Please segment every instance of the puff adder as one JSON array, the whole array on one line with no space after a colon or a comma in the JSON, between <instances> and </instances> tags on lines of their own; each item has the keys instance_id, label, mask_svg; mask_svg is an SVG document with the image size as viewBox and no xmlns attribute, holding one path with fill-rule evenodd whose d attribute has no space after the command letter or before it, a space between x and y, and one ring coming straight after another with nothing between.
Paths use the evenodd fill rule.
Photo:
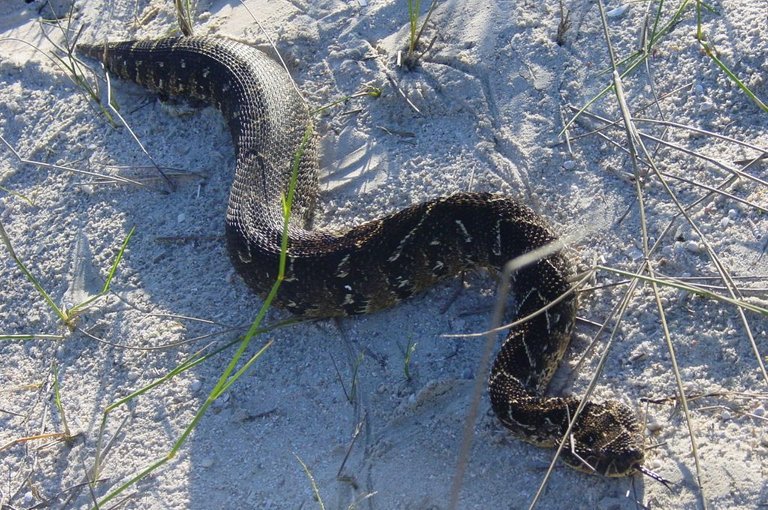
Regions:
<instances>
[{"instance_id":1,"label":"puff adder","mask_svg":"<svg viewBox=\"0 0 768 510\"><path fill-rule=\"evenodd\" d=\"M461 193L421 203L342 232L304 228L317 194L317 165L315 139L311 139L301 158L290 224L286 273L276 301L297 315L308 317L326 317L367 313L390 306L458 272L479 266L499 269L507 261L557 239L544 220L525 205L508 196L480 193ZM263 295L270 289L277 275L283 227L282 196L287 192L294 158L311 117L285 70L256 48L222 38L188 37L78 45L79 53L102 60L111 72L159 92L207 100L220 109L232 135L237 160L226 219L226 238L233 265L248 285ZM575 319L576 298L571 295L521 326L511 329L493 364L488 387L493 408L502 423L518 438L542 446L554 446L561 440L579 403L578 399L544 396L544 391L568 345ZM643 470L643 437L632 409L611 400L604 403L588 402L573 429L561 459L574 468L609 476L625 476ZM518 271L513 280L520 318L548 304L569 290L570 267L562 253L554 253Z\"/></svg>"}]
</instances>

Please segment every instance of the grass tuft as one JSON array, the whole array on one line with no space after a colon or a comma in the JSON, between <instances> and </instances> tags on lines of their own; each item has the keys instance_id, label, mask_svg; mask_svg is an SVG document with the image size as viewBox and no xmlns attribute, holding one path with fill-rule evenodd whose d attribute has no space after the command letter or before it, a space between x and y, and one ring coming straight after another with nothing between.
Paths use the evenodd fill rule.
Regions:
<instances>
[{"instance_id":1,"label":"grass tuft","mask_svg":"<svg viewBox=\"0 0 768 510\"><path fill-rule=\"evenodd\" d=\"M437 0L433 0L430 5L422 23L419 24L420 13L421 9L421 0L407 0L409 28L409 38L405 57L398 56L398 64L402 63L407 69L412 70L417 66L420 59L432 48L437 36L434 36L424 50L419 51L421 38L433 12L437 5Z\"/></svg>"},{"instance_id":2,"label":"grass tuft","mask_svg":"<svg viewBox=\"0 0 768 510\"><path fill-rule=\"evenodd\" d=\"M109 292L111 282L117 270L118 265L122 259L128 243L136 228L132 228L122 244L117 256L110 269L105 283L100 292L92 297L68 310L64 307L59 307L47 292L43 286L27 267L21 259L15 252L8 236L1 222L0 224L0 238L17 266L27 279L35 288L48 305L65 325L71 330L75 328L77 319L80 314L97 300L103 297Z\"/></svg>"},{"instance_id":3,"label":"grass tuft","mask_svg":"<svg viewBox=\"0 0 768 510\"><path fill-rule=\"evenodd\" d=\"M195 7L192 0L174 0L174 7L176 11L177 19L181 32L185 36L192 36L194 32L193 28L194 24L193 18L194 18Z\"/></svg>"}]
</instances>

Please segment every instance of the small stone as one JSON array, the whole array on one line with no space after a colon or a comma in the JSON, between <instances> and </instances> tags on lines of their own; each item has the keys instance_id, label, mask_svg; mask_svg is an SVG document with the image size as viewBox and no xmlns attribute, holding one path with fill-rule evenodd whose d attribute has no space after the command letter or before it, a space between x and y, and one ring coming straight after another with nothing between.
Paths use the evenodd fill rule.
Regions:
<instances>
[{"instance_id":1,"label":"small stone","mask_svg":"<svg viewBox=\"0 0 768 510\"><path fill-rule=\"evenodd\" d=\"M233 413L232 417L232 421L237 422L246 422L252 419L253 417L247 410L243 409L236 409Z\"/></svg>"},{"instance_id":2,"label":"small stone","mask_svg":"<svg viewBox=\"0 0 768 510\"><path fill-rule=\"evenodd\" d=\"M663 426L658 422L654 420L650 420L647 422L646 429L647 429L649 433L656 433L662 430Z\"/></svg>"},{"instance_id":3,"label":"small stone","mask_svg":"<svg viewBox=\"0 0 768 510\"><path fill-rule=\"evenodd\" d=\"M620 6L606 12L606 16L609 18L617 18L623 16L627 12L629 8L629 4L625 4Z\"/></svg>"},{"instance_id":4,"label":"small stone","mask_svg":"<svg viewBox=\"0 0 768 510\"><path fill-rule=\"evenodd\" d=\"M566 170L572 170L574 169L576 165L575 161L571 160L567 160L562 163L562 167Z\"/></svg>"},{"instance_id":5,"label":"small stone","mask_svg":"<svg viewBox=\"0 0 768 510\"><path fill-rule=\"evenodd\" d=\"M216 411L220 411L226 407L229 401L230 395L229 393L225 393L211 403L211 407Z\"/></svg>"},{"instance_id":6,"label":"small stone","mask_svg":"<svg viewBox=\"0 0 768 510\"><path fill-rule=\"evenodd\" d=\"M692 253L696 253L697 254L701 252L700 248L699 243L693 240L690 240L685 243L685 249L688 251Z\"/></svg>"},{"instance_id":7,"label":"small stone","mask_svg":"<svg viewBox=\"0 0 768 510\"><path fill-rule=\"evenodd\" d=\"M737 218L739 213L738 212L736 209L729 209L727 214L729 219L734 220Z\"/></svg>"},{"instance_id":8,"label":"small stone","mask_svg":"<svg viewBox=\"0 0 768 510\"><path fill-rule=\"evenodd\" d=\"M732 419L732 415L730 411L726 409L724 410L723 410L720 416L723 421L729 421Z\"/></svg>"},{"instance_id":9,"label":"small stone","mask_svg":"<svg viewBox=\"0 0 768 510\"><path fill-rule=\"evenodd\" d=\"M644 258L643 253L641 250L635 247L633 247L628 250L627 254L630 259L635 262L641 261Z\"/></svg>"},{"instance_id":10,"label":"small stone","mask_svg":"<svg viewBox=\"0 0 768 510\"><path fill-rule=\"evenodd\" d=\"M177 217L177 222L180 223L184 222L186 220L186 216L185 213L179 213Z\"/></svg>"},{"instance_id":11,"label":"small stone","mask_svg":"<svg viewBox=\"0 0 768 510\"><path fill-rule=\"evenodd\" d=\"M727 228L730 223L730 219L727 217L723 217L720 222L720 227L723 228Z\"/></svg>"},{"instance_id":12,"label":"small stone","mask_svg":"<svg viewBox=\"0 0 768 510\"><path fill-rule=\"evenodd\" d=\"M764 407L760 406L753 410L752 414L760 418L762 418L766 416L766 411Z\"/></svg>"},{"instance_id":13,"label":"small stone","mask_svg":"<svg viewBox=\"0 0 768 510\"><path fill-rule=\"evenodd\" d=\"M193 393L197 393L201 388L202 386L202 382L198 379L196 379L190 382L190 389Z\"/></svg>"}]
</instances>

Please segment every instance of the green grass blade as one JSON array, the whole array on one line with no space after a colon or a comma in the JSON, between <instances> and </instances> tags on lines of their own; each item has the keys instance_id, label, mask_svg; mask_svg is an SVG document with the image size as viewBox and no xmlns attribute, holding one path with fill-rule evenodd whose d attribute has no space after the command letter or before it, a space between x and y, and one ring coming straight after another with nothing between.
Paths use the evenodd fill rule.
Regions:
<instances>
[{"instance_id":1,"label":"green grass blade","mask_svg":"<svg viewBox=\"0 0 768 510\"><path fill-rule=\"evenodd\" d=\"M30 205L33 206L35 205L33 201L24 195L14 191L2 186L0 186L0 191L2 191L18 198L26 202Z\"/></svg>"},{"instance_id":2,"label":"green grass blade","mask_svg":"<svg viewBox=\"0 0 768 510\"><path fill-rule=\"evenodd\" d=\"M737 77L716 55L711 46L702 40L698 41L706 53L727 76L764 112L768 113L768 106L762 101Z\"/></svg>"},{"instance_id":3,"label":"green grass blade","mask_svg":"<svg viewBox=\"0 0 768 510\"><path fill-rule=\"evenodd\" d=\"M640 280L648 282L654 282L660 285L671 287L686 291L696 295L739 307L746 310L768 317L768 308L757 305L745 300L736 299L713 292L707 289L687 284L675 279L669 279L653 278L649 276L602 265L596 265L595 269L614 273L628 278Z\"/></svg>"},{"instance_id":4,"label":"green grass blade","mask_svg":"<svg viewBox=\"0 0 768 510\"><path fill-rule=\"evenodd\" d=\"M36 339L43 340L61 340L65 337L61 335L45 334L0 334L0 341L4 340L19 341L32 340Z\"/></svg>"},{"instance_id":5,"label":"green grass blade","mask_svg":"<svg viewBox=\"0 0 768 510\"><path fill-rule=\"evenodd\" d=\"M58 410L61 417L64 433L66 438L70 438L71 436L70 430L66 419L66 415L64 409L61 399L59 377L58 364L54 361L52 368L54 377L53 381L54 397L55 406Z\"/></svg>"},{"instance_id":6,"label":"green grass blade","mask_svg":"<svg viewBox=\"0 0 768 510\"><path fill-rule=\"evenodd\" d=\"M292 206L302 158L314 134L312 123L308 123L301 141L292 161L292 172L287 195L284 200L284 222L281 243L281 249L278 267L278 274L272 287L248 331L240 342L240 345L203 404L198 410L190 423L175 442L166 456L160 459L102 498L94 508L98 508L115 498L128 488L157 469L176 456L181 447L185 444L189 436L196 427L214 401L222 395L266 350L273 342L267 342L240 370L234 371L251 341L260 331L260 325L277 294L279 288L285 276L286 263L288 254L288 236ZM195 358L184 369L190 368L204 360ZM102 427L106 419L106 413L103 418ZM150 386L155 387L159 381ZM110 406L109 411L115 407ZM124 402L128 401L127 397Z\"/></svg>"},{"instance_id":7,"label":"green grass blade","mask_svg":"<svg viewBox=\"0 0 768 510\"><path fill-rule=\"evenodd\" d=\"M27 268L26 266L16 254L13 248L9 238L1 222L0 223L0 237L5 245L14 261L25 276L33 285L48 304L51 309L55 312L64 323L69 323L69 317L67 313L56 305L56 304L38 281Z\"/></svg>"},{"instance_id":8,"label":"green grass blade","mask_svg":"<svg viewBox=\"0 0 768 510\"><path fill-rule=\"evenodd\" d=\"M123 257L128 244L135 231L135 226L133 226L124 240L118 253L111 267L103 287L99 293L80 303L69 310L70 319L85 309L95 301L108 293L110 288L111 282L116 274L117 268Z\"/></svg>"},{"instance_id":9,"label":"green grass blade","mask_svg":"<svg viewBox=\"0 0 768 510\"><path fill-rule=\"evenodd\" d=\"M313 492L315 498L318 503L321 510L325 510L325 506L322 499L316 482L311 472L308 467L298 455L295 452L294 455L298 461L301 465L304 471L310 482Z\"/></svg>"}]
</instances>

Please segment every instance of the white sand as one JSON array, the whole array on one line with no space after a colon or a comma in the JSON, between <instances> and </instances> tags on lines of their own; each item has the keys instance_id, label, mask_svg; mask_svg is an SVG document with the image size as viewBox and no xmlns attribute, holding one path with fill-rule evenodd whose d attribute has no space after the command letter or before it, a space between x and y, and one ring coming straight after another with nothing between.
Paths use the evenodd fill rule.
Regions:
<instances>
[{"instance_id":1,"label":"white sand","mask_svg":"<svg viewBox=\"0 0 768 510\"><path fill-rule=\"evenodd\" d=\"M395 54L407 41L406 1L259 1L246 3L275 42L311 105L319 107L373 84L384 89L381 99L361 98L330 110L320 121L325 187L317 223L343 227L427 198L463 190L505 191L520 197L544 214L559 232L573 236L571 255L586 267L598 263L635 272L643 254L630 158L596 134L573 141L571 155L558 137L568 105L582 106L610 81L608 55L596 3L574 1L565 47L554 42L560 16L557 2L441 1L426 37L437 36L432 50L413 73L395 67ZM33 200L33 205L0 189L0 219L16 251L55 300L76 300L99 287L131 226L137 226L108 298L79 318L78 326L105 342L66 329L1 247L0 334L63 334L63 340L4 341L0 346L0 446L38 434L63 432L65 419L75 440L69 445L46 438L13 444L0 451L0 504L21 508L87 508L92 500L83 482L95 465L101 415L108 405L164 375L198 349L236 339L232 326L247 327L261 304L230 267L221 236L233 160L232 145L220 114L209 108L179 117L138 86L116 81L113 92L123 114L158 164L202 175L181 180L170 195L126 185L92 185L93 177L19 163L5 147L0 152L0 186ZM458 282L449 282L392 310L365 317L285 327L253 340L249 355L270 339L275 343L209 411L174 460L126 491L125 508L319 508L298 455L311 471L327 508L343 508L375 491L359 508L445 509L483 342L442 336L484 330L495 284L484 275L470 275L462 293L451 303ZM666 287L660 291L686 392L722 394L689 402L704 491L698 490L688 426L672 402L645 406L639 399L675 396L676 383L651 289L640 289L630 302L594 397L618 398L648 414L648 466L674 482L671 492L648 478L604 479L557 465L538 508L701 508L755 508L768 503L768 448L766 386L737 309ZM112 129L62 71L28 45L50 50L31 5L5 2L0 12L0 133L24 157L110 175L156 176L126 129ZM768 118L704 55L695 39L695 12L689 7L679 25L657 45L648 63L659 96L690 83L662 102L663 118L768 148ZM114 411L107 423L105 439L111 443L92 493L101 498L170 450L235 352L232 348ZM459 508L527 508L554 453L514 440L498 423L484 394ZM732 275L764 277L738 281L743 288L766 288L768 214L720 196L693 209L692 217ZM718 2L719 16L704 12L704 27L720 56L765 101L768 97L768 22L765 2ZM162 36L176 27L171 1L80 1L72 25L89 41ZM652 258L656 271L673 276L713 275L714 270L691 227L679 220ZM201 2L196 33L233 37L266 47L266 38L239 2ZM733 167L758 152L684 129L671 129L667 140ZM655 156L661 171L715 186L727 176L719 168L676 149L662 148ZM645 6L634 1L625 13L609 18L611 36L620 57L635 51ZM677 211L657 179L644 188L649 234L653 244ZM583 296L580 317L603 322L627 287L607 287ZM564 370L554 389L583 393L607 339L603 335L580 373ZM635 110L653 100L648 75L643 67L624 80L629 107ZM768 189L744 178L729 191L762 207L768 206ZM571 369L598 329L582 321L568 358ZM761 353L768 353L767 318L745 313ZM703 195L701 188L669 181L686 205ZM613 93L591 110L618 119ZM53 365L57 365L64 416L53 403ZM72 286L73 260L81 260L85 283ZM408 382L404 376L404 350L415 341ZM768 178L765 160L745 170L755 177ZM169 235L201 238L177 245L158 240ZM345 399L357 365L356 405ZM594 283L601 286L622 278L602 271ZM660 137L661 127L638 122L639 129ZM391 78L422 113L418 115L393 87ZM622 130L608 130L609 139L627 145ZM573 134L599 126L586 118ZM288 317L283 311L270 311L268 323ZM62 38L55 27L45 26L57 42ZM655 106L641 116L661 118ZM91 249L75 249L78 237Z\"/></svg>"}]
</instances>

